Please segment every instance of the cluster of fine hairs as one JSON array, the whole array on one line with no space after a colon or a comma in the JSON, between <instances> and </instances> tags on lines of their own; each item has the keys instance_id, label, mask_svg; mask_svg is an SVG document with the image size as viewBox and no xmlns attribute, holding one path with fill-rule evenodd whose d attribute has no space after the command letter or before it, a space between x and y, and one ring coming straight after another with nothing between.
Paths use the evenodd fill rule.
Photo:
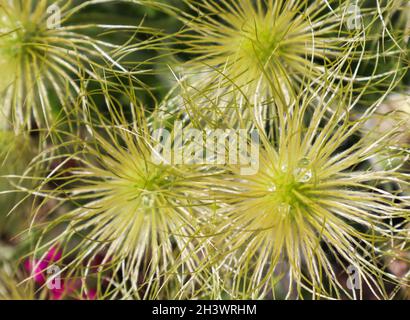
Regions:
<instances>
[{"instance_id":1,"label":"cluster of fine hairs","mask_svg":"<svg viewBox=\"0 0 410 320\"><path fill-rule=\"evenodd\" d=\"M181 1L127 0L0 0L0 106L0 299L405 299L410 297L410 90L409 65L410 7L407 0L323 0L185 0Z\"/></svg>"}]
</instances>

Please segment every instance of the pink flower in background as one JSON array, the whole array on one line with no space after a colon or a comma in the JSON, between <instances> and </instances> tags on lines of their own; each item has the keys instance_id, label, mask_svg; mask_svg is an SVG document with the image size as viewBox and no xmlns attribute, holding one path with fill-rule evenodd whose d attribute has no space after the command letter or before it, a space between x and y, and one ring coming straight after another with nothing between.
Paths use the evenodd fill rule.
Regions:
<instances>
[{"instance_id":1,"label":"pink flower in background","mask_svg":"<svg viewBox=\"0 0 410 320\"><path fill-rule=\"evenodd\" d=\"M96 300L97 298L97 291L94 289L88 289L88 292L83 294L83 300Z\"/></svg>"},{"instance_id":2,"label":"pink flower in background","mask_svg":"<svg viewBox=\"0 0 410 320\"><path fill-rule=\"evenodd\" d=\"M74 296L75 293L81 291L83 285L81 281L79 280L75 280L69 279L66 281L61 280L61 288L59 289L52 289L51 292L51 299L54 300L60 300L66 297ZM88 289L87 292L84 291L81 296L82 301L83 300L96 300L97 294L96 290L94 289Z\"/></svg>"},{"instance_id":3,"label":"pink flower in background","mask_svg":"<svg viewBox=\"0 0 410 320\"><path fill-rule=\"evenodd\" d=\"M24 262L24 266L27 271L31 274L32 274L34 281L38 284L42 285L46 282L45 271L47 268L48 264L49 263L43 260L33 259L28 259Z\"/></svg>"},{"instance_id":4,"label":"pink flower in background","mask_svg":"<svg viewBox=\"0 0 410 320\"><path fill-rule=\"evenodd\" d=\"M74 280L69 279L65 281L65 280L61 279L60 282L60 288L55 288L51 289L51 299L54 300L60 300L75 293L77 289L81 288L81 282Z\"/></svg>"},{"instance_id":5,"label":"pink flower in background","mask_svg":"<svg viewBox=\"0 0 410 320\"><path fill-rule=\"evenodd\" d=\"M66 290L64 282L61 279L61 284L60 288L55 288L51 289L51 300L61 300L66 293L65 290Z\"/></svg>"},{"instance_id":6,"label":"pink flower in background","mask_svg":"<svg viewBox=\"0 0 410 320\"><path fill-rule=\"evenodd\" d=\"M38 285L43 286L45 285L48 279L48 275L47 271L54 266L52 265L62 259L62 251L56 247L52 247L45 255L43 259L28 259L24 262L24 266L27 271L31 274L34 280ZM53 286L50 290L50 300L60 300L66 297L70 297L71 296L82 288L82 283L80 280L70 279L63 280L61 277L58 281L58 286ZM89 289L82 294L82 299L87 300L95 300L97 296L97 291L93 289Z\"/></svg>"},{"instance_id":7,"label":"pink flower in background","mask_svg":"<svg viewBox=\"0 0 410 320\"><path fill-rule=\"evenodd\" d=\"M47 253L44 259L46 261L50 263L51 262L58 262L62 257L62 250L58 250L56 247L52 247Z\"/></svg>"},{"instance_id":8,"label":"pink flower in background","mask_svg":"<svg viewBox=\"0 0 410 320\"><path fill-rule=\"evenodd\" d=\"M43 259L28 259L24 262L24 266L27 271L32 274L33 278L37 284L44 285L46 281L46 271L54 262L58 262L62 257L62 251L57 249L56 247L52 247L46 254Z\"/></svg>"}]
</instances>

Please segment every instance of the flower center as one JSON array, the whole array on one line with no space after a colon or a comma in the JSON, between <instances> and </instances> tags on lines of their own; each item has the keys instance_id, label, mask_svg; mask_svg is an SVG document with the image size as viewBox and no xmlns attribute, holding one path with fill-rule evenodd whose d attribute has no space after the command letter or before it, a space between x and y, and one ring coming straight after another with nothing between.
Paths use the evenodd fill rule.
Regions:
<instances>
[{"instance_id":1,"label":"flower center","mask_svg":"<svg viewBox=\"0 0 410 320\"><path fill-rule=\"evenodd\" d=\"M170 190L176 180L175 174L168 172L167 168L154 168L150 175L147 171L147 174L145 177L138 177L134 182L134 186L137 191L139 195L138 197L144 207L154 207L156 199L162 192Z\"/></svg>"},{"instance_id":2,"label":"flower center","mask_svg":"<svg viewBox=\"0 0 410 320\"><path fill-rule=\"evenodd\" d=\"M281 52L285 49L282 41L286 38L287 34L286 24L280 18L276 21L272 21L266 17L259 16L246 22L241 31L241 47L243 54L254 60L259 64L263 65L269 62L274 57L279 57Z\"/></svg>"},{"instance_id":3,"label":"flower center","mask_svg":"<svg viewBox=\"0 0 410 320\"><path fill-rule=\"evenodd\" d=\"M4 17L0 21L0 33L2 33L2 36L0 40L1 44L1 50L2 54L8 55L10 57L14 58L30 49L31 50L35 50L38 43L41 38L42 32L42 27L37 23L33 21L30 21L22 23L17 21L13 22L8 19Z\"/></svg>"},{"instance_id":4,"label":"flower center","mask_svg":"<svg viewBox=\"0 0 410 320\"><path fill-rule=\"evenodd\" d=\"M283 216L287 215L293 211L292 209L297 206L302 205L303 201L302 198L307 185L313 181L313 172L310 166L310 162L306 159L302 159L296 168L292 169L285 165L282 166L278 173L276 173L270 182L267 189L268 195L277 205L278 210Z\"/></svg>"}]
</instances>

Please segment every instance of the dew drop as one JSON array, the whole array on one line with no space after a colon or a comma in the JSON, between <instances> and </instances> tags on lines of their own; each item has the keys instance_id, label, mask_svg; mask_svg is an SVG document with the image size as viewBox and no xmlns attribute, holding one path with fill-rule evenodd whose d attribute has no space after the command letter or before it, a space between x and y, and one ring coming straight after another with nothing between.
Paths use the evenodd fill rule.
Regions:
<instances>
[{"instance_id":1,"label":"dew drop","mask_svg":"<svg viewBox=\"0 0 410 320\"><path fill-rule=\"evenodd\" d=\"M285 164L281 166L281 171L285 173L288 171L288 166Z\"/></svg>"},{"instance_id":2,"label":"dew drop","mask_svg":"<svg viewBox=\"0 0 410 320\"><path fill-rule=\"evenodd\" d=\"M268 191L271 192L275 192L277 189L276 185L273 183L272 182L269 186Z\"/></svg>"},{"instance_id":3,"label":"dew drop","mask_svg":"<svg viewBox=\"0 0 410 320\"><path fill-rule=\"evenodd\" d=\"M142 199L142 202L144 206L150 206L150 207L154 205L154 200L151 196L147 195L143 195L141 199Z\"/></svg>"},{"instance_id":4,"label":"dew drop","mask_svg":"<svg viewBox=\"0 0 410 320\"><path fill-rule=\"evenodd\" d=\"M298 167L303 167L305 168L309 166L310 164L310 163L309 159L305 158L302 158L299 162Z\"/></svg>"},{"instance_id":5,"label":"dew drop","mask_svg":"<svg viewBox=\"0 0 410 320\"><path fill-rule=\"evenodd\" d=\"M170 183L175 181L175 177L170 175L168 175L164 177L164 179L165 181Z\"/></svg>"},{"instance_id":6,"label":"dew drop","mask_svg":"<svg viewBox=\"0 0 410 320\"><path fill-rule=\"evenodd\" d=\"M285 217L289 214L291 210L291 206L287 203L281 203L280 205L279 203L278 210L279 214L283 217Z\"/></svg>"},{"instance_id":7,"label":"dew drop","mask_svg":"<svg viewBox=\"0 0 410 320\"><path fill-rule=\"evenodd\" d=\"M308 169L301 171L299 176L298 178L298 182L304 183L308 182L312 179L313 173L312 175L312 170Z\"/></svg>"},{"instance_id":8,"label":"dew drop","mask_svg":"<svg viewBox=\"0 0 410 320\"><path fill-rule=\"evenodd\" d=\"M297 169L295 171L296 180L299 182L304 183L309 182L312 178L313 174L311 169L309 169L310 163L309 159L305 158L304 158L299 161Z\"/></svg>"}]
</instances>

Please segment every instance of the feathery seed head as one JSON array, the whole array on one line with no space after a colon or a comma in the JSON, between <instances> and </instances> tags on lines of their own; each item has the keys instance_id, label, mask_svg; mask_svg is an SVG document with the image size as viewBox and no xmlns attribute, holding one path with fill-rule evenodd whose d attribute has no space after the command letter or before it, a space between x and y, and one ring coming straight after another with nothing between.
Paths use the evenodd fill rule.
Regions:
<instances>
[{"instance_id":1,"label":"feathery seed head","mask_svg":"<svg viewBox=\"0 0 410 320\"><path fill-rule=\"evenodd\" d=\"M113 50L121 47L106 41L102 38L98 39L88 36L86 33L92 30L106 30L112 28L121 29L114 26L102 26L90 23L84 24L75 24L70 21L83 7L99 2L87 1L75 6L72 1L30 0L0 0L0 68L3 74L0 84L0 89L2 104L1 114L9 121L8 126L17 130L32 126L32 120L39 127L49 126L54 116L64 109L67 113L74 104L76 97L85 86L85 79L90 77L97 78L95 72L100 69L125 71L112 57Z\"/></svg>"},{"instance_id":2,"label":"feathery seed head","mask_svg":"<svg viewBox=\"0 0 410 320\"><path fill-rule=\"evenodd\" d=\"M52 180L59 181L61 187L48 191L53 195L62 193L67 196L66 201L73 203L78 207L60 217L45 233L48 240L55 230L63 229L51 242L69 246L73 243L77 243L74 249L66 249L67 254L75 252L76 257L66 266L70 273L85 270L85 274L89 273L92 262L98 254L105 257L102 265L109 265L113 273L112 282L118 281L115 286L123 295L141 298L159 298L166 292L177 296L189 295L190 289L194 290L198 278L195 273L201 257L205 255L200 241L194 241L195 236L200 236L198 215L208 210L205 202L208 189L204 179L212 173L203 169L198 165L170 165L165 163L159 164L153 160L152 151L153 142L145 120L141 120L135 125L126 125L126 119L115 120L110 124L102 124L103 131L93 128L92 138L79 153L68 157L76 160L78 165L56 175ZM170 293L170 282L175 293ZM178 291L184 285L184 290Z\"/></svg>"},{"instance_id":3,"label":"feathery seed head","mask_svg":"<svg viewBox=\"0 0 410 320\"><path fill-rule=\"evenodd\" d=\"M221 224L221 230L228 232L228 240L224 246L231 256L223 261L226 265L231 260L236 269L231 289L235 297L259 298L274 293L277 288L275 277L280 276L280 265L288 264L290 281L288 297L306 290L312 293L312 297L328 297L355 296L338 277L331 261L336 261L346 271L350 265L357 270L362 282L370 286L377 297L387 295L378 279L393 281L394 277L384 272L377 264L384 250L384 245L394 238L405 239L404 223L409 217L408 200L404 197L400 198L394 189L386 186L397 184L405 186L410 184L408 175L392 170L374 169L368 162L380 155L386 156L385 152L399 128L393 128L381 137L370 142L359 135L366 118L351 122L342 106L343 102L338 102L338 111L322 122L328 106L316 107L308 127L305 122L307 109L302 98L297 103L289 107L290 113L278 122L274 133L276 144L265 136L260 158L260 170L253 176L235 176L236 168L232 168L234 176L228 176L222 183L220 198L222 203L226 203L231 209L224 208L226 219ZM353 145L343 146L350 139L357 140ZM338 101L333 98L326 103L334 104ZM392 224L393 219L402 221L396 225Z\"/></svg>"},{"instance_id":4,"label":"feathery seed head","mask_svg":"<svg viewBox=\"0 0 410 320\"><path fill-rule=\"evenodd\" d=\"M349 30L346 26L345 6L330 0L327 6L319 2L297 1L255 1L245 0L235 1L227 0L220 2L210 0L204 2L186 1L199 16L181 14L191 33L181 36L188 47L187 51L195 55L193 59L187 62L183 70L190 85L201 93L206 92L207 97L218 95L220 104L238 94L239 89L245 97L252 102L256 99L262 103L267 101L288 99L299 87L302 82L317 83L327 86L336 79L343 79L352 61L346 61L360 42L358 37L361 28Z\"/></svg>"}]
</instances>

